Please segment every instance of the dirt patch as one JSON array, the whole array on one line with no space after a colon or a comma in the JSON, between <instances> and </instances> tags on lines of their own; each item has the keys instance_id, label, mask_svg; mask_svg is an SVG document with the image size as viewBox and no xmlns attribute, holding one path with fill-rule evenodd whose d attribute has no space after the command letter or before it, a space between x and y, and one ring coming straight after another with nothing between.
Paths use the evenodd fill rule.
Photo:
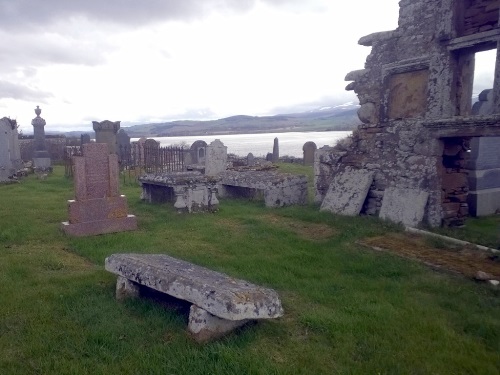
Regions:
<instances>
[{"instance_id":1,"label":"dirt patch","mask_svg":"<svg viewBox=\"0 0 500 375\"><path fill-rule=\"evenodd\" d=\"M470 278L475 276L478 271L482 271L492 275L496 280L500 279L500 255L479 250L472 246L466 246L454 245L447 243L442 240L438 240L423 236L405 233L392 233L382 236L374 237L365 239L358 242L361 244L377 250L385 251L405 257L423 262L433 267L446 270L463 275Z\"/></svg>"},{"instance_id":2,"label":"dirt patch","mask_svg":"<svg viewBox=\"0 0 500 375\"><path fill-rule=\"evenodd\" d=\"M301 221L282 217L275 215L265 215L265 221L280 228L289 230L297 234L299 237L313 241L323 241L329 239L338 233L332 228L325 224L320 224Z\"/></svg>"}]
</instances>

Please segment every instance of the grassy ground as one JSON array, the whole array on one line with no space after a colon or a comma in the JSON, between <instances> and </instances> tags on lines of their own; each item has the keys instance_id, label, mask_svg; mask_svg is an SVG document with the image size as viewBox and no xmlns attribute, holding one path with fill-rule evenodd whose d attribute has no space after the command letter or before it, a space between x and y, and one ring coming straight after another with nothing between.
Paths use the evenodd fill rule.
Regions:
<instances>
[{"instance_id":1,"label":"grassy ground","mask_svg":"<svg viewBox=\"0 0 500 375\"><path fill-rule=\"evenodd\" d=\"M138 231L85 238L67 238L59 230L59 223L67 219L65 200L73 197L72 184L62 176L59 168L45 181L30 177L19 184L0 187L0 374L370 374L499 374L500 368L500 291L460 278L435 272L417 263L384 253L374 252L355 244L360 239L397 232L398 228L371 218L346 218L319 212L315 206L266 209L261 202L222 200L219 213L210 214L177 215L170 205L151 205L139 201L139 187L125 184L121 192L127 195L131 213L138 215ZM246 327L224 339L202 346L191 341L185 331L187 316L182 310L168 309L161 303L148 299L117 303L114 298L115 277L103 270L104 257L117 252L165 253L278 290L286 312L283 318Z\"/></svg>"}]
</instances>

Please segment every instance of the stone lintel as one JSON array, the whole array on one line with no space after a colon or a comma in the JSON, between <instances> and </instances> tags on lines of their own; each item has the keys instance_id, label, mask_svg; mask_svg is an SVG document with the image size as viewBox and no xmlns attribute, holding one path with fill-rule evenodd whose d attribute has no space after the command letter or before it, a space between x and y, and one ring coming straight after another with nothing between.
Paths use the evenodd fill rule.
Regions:
<instances>
[{"instance_id":1,"label":"stone lintel","mask_svg":"<svg viewBox=\"0 0 500 375\"><path fill-rule=\"evenodd\" d=\"M477 49L476 53L477 52L484 50L496 49L497 43L500 39L500 29L496 28L497 29L490 30L461 37L452 39L447 43L447 47L449 51L452 51L467 48L473 48Z\"/></svg>"},{"instance_id":2,"label":"stone lintel","mask_svg":"<svg viewBox=\"0 0 500 375\"><path fill-rule=\"evenodd\" d=\"M427 120L423 122L423 127L427 129L430 133L430 135L436 138L455 137L470 137L493 136L500 136L500 114L495 115L481 116L457 117L435 120Z\"/></svg>"}]
</instances>

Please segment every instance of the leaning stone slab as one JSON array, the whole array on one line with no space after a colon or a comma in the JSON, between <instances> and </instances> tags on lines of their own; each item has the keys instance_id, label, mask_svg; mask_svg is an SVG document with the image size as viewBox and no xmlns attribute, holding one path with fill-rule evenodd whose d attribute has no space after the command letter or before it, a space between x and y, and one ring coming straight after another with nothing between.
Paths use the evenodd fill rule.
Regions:
<instances>
[{"instance_id":1,"label":"leaning stone slab","mask_svg":"<svg viewBox=\"0 0 500 375\"><path fill-rule=\"evenodd\" d=\"M385 219L411 227L415 227L422 222L424 215L427 202L429 196L428 192L417 189L387 188L384 193L381 209L379 215L380 218Z\"/></svg>"},{"instance_id":2,"label":"leaning stone slab","mask_svg":"<svg viewBox=\"0 0 500 375\"><path fill-rule=\"evenodd\" d=\"M106 258L105 265L106 270L118 275L117 288L117 300L128 296L136 298L139 294L139 285L145 286L193 304L190 313L188 329L195 339L201 343L218 337L245 323L249 320L277 318L284 314L278 294L273 290L255 285L243 280L235 279L227 275L162 254L114 254Z\"/></svg>"},{"instance_id":3,"label":"leaning stone slab","mask_svg":"<svg viewBox=\"0 0 500 375\"><path fill-rule=\"evenodd\" d=\"M359 215L373 180L374 173L366 170L354 170L347 167L345 171L336 175L331 183L319 210L322 211L328 211L337 214L352 216Z\"/></svg>"}]
</instances>

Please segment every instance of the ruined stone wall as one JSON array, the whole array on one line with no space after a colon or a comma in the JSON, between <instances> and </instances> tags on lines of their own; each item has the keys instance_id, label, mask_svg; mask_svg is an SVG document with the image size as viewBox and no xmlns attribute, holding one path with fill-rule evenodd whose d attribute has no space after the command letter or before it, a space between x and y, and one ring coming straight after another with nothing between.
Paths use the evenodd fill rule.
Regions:
<instances>
[{"instance_id":1,"label":"ruined stone wall","mask_svg":"<svg viewBox=\"0 0 500 375\"><path fill-rule=\"evenodd\" d=\"M371 34L360 39L359 44L372 47L364 68L348 73L345 81L352 81L345 90L354 90L360 100L359 118L363 123L350 139L334 147L325 147L317 151L315 157L315 172L316 202L322 202L334 175L344 170L348 166L375 172L374 179L361 213L378 215L386 187L393 187L424 190L430 194L424 219L433 226L449 223L459 224L466 214L467 181L463 166L467 150L462 148L462 139L456 140L460 145L459 151L453 142L433 135L426 126L428 122L465 113L468 109L463 98L470 94L468 85L457 86L457 71L464 62L450 51L446 41L457 37L455 0L401 0L399 26L396 30ZM447 166L443 163L443 155L449 155L451 164ZM462 83L467 78L468 70L462 69Z\"/></svg>"},{"instance_id":2,"label":"ruined stone wall","mask_svg":"<svg viewBox=\"0 0 500 375\"><path fill-rule=\"evenodd\" d=\"M491 30L496 27L498 18L499 7L500 5L497 1L483 0L463 0L464 10L463 8L464 18L461 34L465 36L480 32Z\"/></svg>"}]
</instances>

